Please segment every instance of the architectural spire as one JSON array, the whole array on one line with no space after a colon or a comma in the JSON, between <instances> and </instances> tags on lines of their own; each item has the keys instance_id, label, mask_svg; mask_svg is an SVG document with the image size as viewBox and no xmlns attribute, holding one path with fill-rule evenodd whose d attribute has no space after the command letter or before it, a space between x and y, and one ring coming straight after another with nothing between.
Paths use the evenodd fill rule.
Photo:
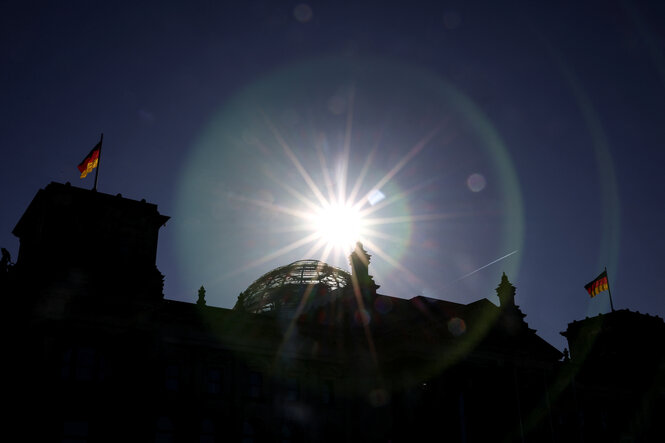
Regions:
<instances>
[{"instance_id":1,"label":"architectural spire","mask_svg":"<svg viewBox=\"0 0 665 443\"><path fill-rule=\"evenodd\" d=\"M349 260L352 270L352 277L360 289L363 294L376 294L376 290L380 287L374 282L373 278L369 273L369 265L371 256L364 248L361 242L357 242L353 252L349 255Z\"/></svg>"},{"instance_id":2,"label":"architectural spire","mask_svg":"<svg viewBox=\"0 0 665 443\"><path fill-rule=\"evenodd\" d=\"M501 314L501 320L506 330L511 332L513 335L528 330L528 325L524 320L525 315L515 303L515 298L516 288L513 286L504 272L501 277L501 281L496 289L497 294L500 302ZM535 332L535 330L530 331Z\"/></svg>"},{"instance_id":3,"label":"architectural spire","mask_svg":"<svg viewBox=\"0 0 665 443\"><path fill-rule=\"evenodd\" d=\"M501 307L507 307L515 305L514 299L516 291L516 288L510 283L504 271L501 278L501 281L496 289L497 295L499 299Z\"/></svg>"},{"instance_id":4,"label":"architectural spire","mask_svg":"<svg viewBox=\"0 0 665 443\"><path fill-rule=\"evenodd\" d=\"M196 304L200 306L204 306L206 304L205 297L206 292L204 286L201 286L199 290L198 291L198 299L196 303Z\"/></svg>"},{"instance_id":5,"label":"architectural spire","mask_svg":"<svg viewBox=\"0 0 665 443\"><path fill-rule=\"evenodd\" d=\"M349 257L349 261L352 269L352 274L360 284L366 283L369 278L368 268L369 266L371 256L364 248L361 242L357 242L353 251Z\"/></svg>"}]
</instances>

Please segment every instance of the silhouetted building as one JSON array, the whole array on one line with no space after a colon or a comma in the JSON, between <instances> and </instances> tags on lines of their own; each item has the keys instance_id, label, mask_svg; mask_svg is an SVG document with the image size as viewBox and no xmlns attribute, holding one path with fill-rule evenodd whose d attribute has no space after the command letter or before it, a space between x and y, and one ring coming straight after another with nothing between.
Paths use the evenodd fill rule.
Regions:
<instances>
[{"instance_id":1,"label":"silhouetted building","mask_svg":"<svg viewBox=\"0 0 665 443\"><path fill-rule=\"evenodd\" d=\"M625 310L619 310L570 323L566 331L561 333L569 342L570 358L561 372L561 377L566 380L567 391L563 394L569 407L566 430L572 439L583 441L603 441L650 442L665 441L665 339L665 324L662 318Z\"/></svg>"},{"instance_id":2,"label":"silhouetted building","mask_svg":"<svg viewBox=\"0 0 665 443\"><path fill-rule=\"evenodd\" d=\"M369 271L370 256L359 243L350 258L351 273L315 260L302 260L266 273L241 293L233 310L208 306L201 286L196 304L163 299L161 274L155 266L158 231L168 220L154 205L52 182L37 194L13 232L21 241L16 263L3 269L2 290L8 311L10 402L14 407L16 425L22 440L81 442L149 441L162 442L278 441L282 442L345 441L545 441L594 440L589 417L581 426L575 411L588 417L599 398L616 388L605 379L592 377L605 363L603 350L620 337L630 352L630 341L652 331L662 331L662 320L651 329L636 329L622 337L603 333L609 344L602 348L575 341L587 333L574 322L565 334L571 342L572 360L561 363L562 354L529 328L515 300L516 290L504 273L497 288L500 306L483 299L464 305L420 296L407 300L381 294ZM662 390L639 389L634 395L650 392L662 399ZM662 353L653 359L662 376ZM638 362L647 361L642 354L628 354ZM626 372L626 383L636 374Z\"/></svg>"}]
</instances>

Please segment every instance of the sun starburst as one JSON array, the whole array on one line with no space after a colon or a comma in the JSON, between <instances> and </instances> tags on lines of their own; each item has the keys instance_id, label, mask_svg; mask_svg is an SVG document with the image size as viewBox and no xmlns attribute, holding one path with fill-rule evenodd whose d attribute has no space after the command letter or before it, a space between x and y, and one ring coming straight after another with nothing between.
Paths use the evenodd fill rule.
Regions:
<instances>
[{"instance_id":1,"label":"sun starburst","mask_svg":"<svg viewBox=\"0 0 665 443\"><path fill-rule=\"evenodd\" d=\"M339 251L349 253L357 241L362 241L363 229L364 224L360 211L349 201L333 201L320 207L312 216L312 228L325 243L332 248Z\"/></svg>"},{"instance_id":2,"label":"sun starburst","mask_svg":"<svg viewBox=\"0 0 665 443\"><path fill-rule=\"evenodd\" d=\"M350 156L350 139L351 118L347 119L341 158L337 167L338 175L333 177L329 174L330 166L320 146L316 146L321 169L312 175L313 169L304 165L296 154L302 147L291 146L272 120L264 113L264 121L274 141L264 140L259 142L266 147L275 141L303 180L300 184L285 180L269 171L265 171L268 177L294 199L292 203L283 205L250 198L236 197L244 202L287 216L298 221L287 225L290 231L302 231L303 235L290 243L285 244L274 252L246 264L235 272L244 271L275 259L299 248L310 246L305 254L306 258L316 258L325 262L332 257L347 257L358 242L373 246L373 252L387 263L402 270L407 270L377 244L386 241L400 243L406 240L381 231L381 225L409 224L419 220L430 220L448 218L448 214L407 214L396 217L379 216L383 209L405 201L413 190L401 192L386 196L383 191L394 178L434 137L440 131L440 126L435 127L414 143L387 173L374 182L366 183L367 173L371 168L376 149L370 152L352 186L347 190ZM415 274L408 272L409 277L417 281Z\"/></svg>"}]
</instances>

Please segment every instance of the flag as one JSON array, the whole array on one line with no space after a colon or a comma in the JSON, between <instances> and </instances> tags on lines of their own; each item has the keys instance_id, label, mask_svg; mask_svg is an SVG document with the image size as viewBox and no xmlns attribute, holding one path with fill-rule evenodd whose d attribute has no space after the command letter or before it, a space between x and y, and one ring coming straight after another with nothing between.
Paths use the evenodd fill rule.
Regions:
<instances>
[{"instance_id":1,"label":"flag","mask_svg":"<svg viewBox=\"0 0 665 443\"><path fill-rule=\"evenodd\" d=\"M100 139L100 141L81 162L78 166L78 168L81 174L79 178L85 178L92 170L98 166L99 158L102 143Z\"/></svg>"},{"instance_id":2,"label":"flag","mask_svg":"<svg viewBox=\"0 0 665 443\"><path fill-rule=\"evenodd\" d=\"M609 289L607 274L607 272L605 269L598 277L592 281L585 285L585 288L591 297L591 298L595 297L599 293L605 291Z\"/></svg>"}]
</instances>

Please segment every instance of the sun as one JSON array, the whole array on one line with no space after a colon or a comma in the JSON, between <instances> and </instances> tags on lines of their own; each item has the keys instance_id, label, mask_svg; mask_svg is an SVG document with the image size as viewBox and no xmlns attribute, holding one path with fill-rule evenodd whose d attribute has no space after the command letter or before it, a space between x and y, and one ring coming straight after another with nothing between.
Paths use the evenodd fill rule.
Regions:
<instances>
[{"instance_id":1,"label":"sun","mask_svg":"<svg viewBox=\"0 0 665 443\"><path fill-rule=\"evenodd\" d=\"M413 281L418 281L418 277L403 265L395 255L394 244L404 249L408 239L392 233L391 225L405 225L410 229L411 224L420 220L432 220L450 218L449 214L441 213L412 214L408 212L392 216L386 209L398 204L404 207L409 195L430 183L425 182L410 189L400 191L394 186L388 186L395 178L424 148L439 133L444 123L435 124L431 130L418 139L394 165L382 175L372 165L379 151L378 140L361 164L358 158L352 158L351 152L354 93L353 87L349 93L346 123L340 146L341 155L334 157L334 164L329 164L330 153L326 151L326 137L316 140L312 149L307 149L308 155L303 156L299 145L292 145L273 119L263 111L258 112L265 122L266 137L252 137L250 141L265 153L273 153L273 147L282 147L274 153L290 161L289 169L299 172L299 177L295 174L278 174L272 167L265 168L263 172L283 191L278 199L272 192L268 192L268 198L232 193L228 197L241 202L248 203L272 214L280 214L289 218L284 226L275 226L275 232L286 232L291 240L270 253L248 263L235 272L240 272L269 262L303 248L305 257L315 257L323 263L331 258L336 261L345 260L360 242L393 268L401 271ZM320 169L315 169L311 153L319 157ZM390 242L391 251L381 248L382 242ZM354 180L349 174L352 169L354 173Z\"/></svg>"},{"instance_id":2,"label":"sun","mask_svg":"<svg viewBox=\"0 0 665 443\"><path fill-rule=\"evenodd\" d=\"M313 224L312 227L319 239L326 243L328 247L341 251L345 251L352 250L357 241L361 240L363 221L361 213L356 206L348 202L333 202L322 205L313 215L312 220Z\"/></svg>"}]
</instances>

